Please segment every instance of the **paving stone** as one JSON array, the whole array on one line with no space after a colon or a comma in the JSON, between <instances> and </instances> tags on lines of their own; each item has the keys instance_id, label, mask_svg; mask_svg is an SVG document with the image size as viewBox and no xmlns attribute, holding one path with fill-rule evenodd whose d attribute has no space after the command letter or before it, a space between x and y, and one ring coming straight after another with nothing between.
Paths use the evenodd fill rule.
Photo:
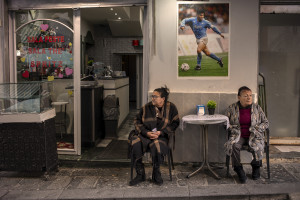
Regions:
<instances>
[{"instance_id":1,"label":"paving stone","mask_svg":"<svg viewBox=\"0 0 300 200\"><path fill-rule=\"evenodd\" d=\"M54 175L57 176L71 176L74 170L71 168L59 168L59 171Z\"/></svg>"},{"instance_id":2,"label":"paving stone","mask_svg":"<svg viewBox=\"0 0 300 200\"><path fill-rule=\"evenodd\" d=\"M231 176L227 177L225 168L221 169L215 168L213 168L214 172L216 172L221 178L220 180L216 179L214 175L207 169L204 170L205 174L207 174L207 179L208 185L212 185L227 184L235 184L235 182L233 178Z\"/></svg>"},{"instance_id":3,"label":"paving stone","mask_svg":"<svg viewBox=\"0 0 300 200\"><path fill-rule=\"evenodd\" d=\"M1 198L1 197L7 194L8 192L8 190L0 189L0 200Z\"/></svg>"},{"instance_id":4,"label":"paving stone","mask_svg":"<svg viewBox=\"0 0 300 200\"><path fill-rule=\"evenodd\" d=\"M39 190L40 186L45 183L44 179L40 178L25 178L21 180L18 185L15 186L14 189L25 191L23 190Z\"/></svg>"},{"instance_id":5,"label":"paving stone","mask_svg":"<svg viewBox=\"0 0 300 200\"><path fill-rule=\"evenodd\" d=\"M172 173L173 181L169 181L169 173L168 166L164 165L161 167L162 177L165 183L161 186L158 186L151 181L152 171L152 165L145 165L147 180L135 186L129 186L130 172L130 167L90 168L73 168L61 167L60 172L50 176L47 181L42 177L30 177L26 175L22 178L22 173L17 173L1 172L0 177L0 194L5 199L33 199L37 198L60 199L114 199L118 198L123 199L137 199L141 198L146 199L227 199L254 199L286 199L287 196L296 192L300 186L300 182L298 176L300 169L300 165L296 163L271 163L271 180L266 179L266 173L265 169L261 169L262 177L255 181L251 179L252 167L248 164L244 164L244 168L248 178L247 184L240 184L236 174L230 167L230 176L226 177L226 168L214 168L214 171L221 176L221 180L217 180L209 170L205 168L190 178L186 178L187 175L197 169L197 165L188 164L176 165ZM51 192L54 192L52 196Z\"/></svg>"},{"instance_id":6,"label":"paving stone","mask_svg":"<svg viewBox=\"0 0 300 200\"><path fill-rule=\"evenodd\" d=\"M137 187L133 187L126 190L125 190L124 194L124 198L133 198L131 199L142 198L151 199L158 198L162 199L162 198L166 199L170 198L178 198L182 199L189 196L189 192L188 188L169 187L167 186L158 186L154 185L151 189L146 189Z\"/></svg>"},{"instance_id":7,"label":"paving stone","mask_svg":"<svg viewBox=\"0 0 300 200\"><path fill-rule=\"evenodd\" d=\"M99 178L100 177L94 176L88 176L84 177L80 176L82 177L74 177L68 186L67 189L95 189L96 187L97 182Z\"/></svg>"},{"instance_id":8,"label":"paving stone","mask_svg":"<svg viewBox=\"0 0 300 200\"><path fill-rule=\"evenodd\" d=\"M299 181L300 179L300 163L290 163L288 164L282 164L283 167L292 175Z\"/></svg>"},{"instance_id":9,"label":"paving stone","mask_svg":"<svg viewBox=\"0 0 300 200\"><path fill-rule=\"evenodd\" d=\"M278 164L273 164L270 169L271 169L271 176L270 183L282 183L293 182L297 182L297 179L286 170L282 165Z\"/></svg>"},{"instance_id":10,"label":"paving stone","mask_svg":"<svg viewBox=\"0 0 300 200\"><path fill-rule=\"evenodd\" d=\"M72 179L72 177L64 176L60 176L62 177L58 177L52 181L51 180L50 184L45 188L49 190L54 190L63 189L67 187L71 181Z\"/></svg>"},{"instance_id":11,"label":"paving stone","mask_svg":"<svg viewBox=\"0 0 300 200\"><path fill-rule=\"evenodd\" d=\"M188 184L189 186L194 185L202 185L200 186L208 185L207 178L206 179L206 174L202 172L204 171L200 171L200 172L196 174L189 178L186 178L188 182ZM190 174L191 173L187 173L186 176Z\"/></svg>"},{"instance_id":12,"label":"paving stone","mask_svg":"<svg viewBox=\"0 0 300 200\"><path fill-rule=\"evenodd\" d=\"M300 193L298 192L294 193L293 193L289 195L289 199L292 200L299 200L300 198Z\"/></svg>"},{"instance_id":13,"label":"paving stone","mask_svg":"<svg viewBox=\"0 0 300 200\"><path fill-rule=\"evenodd\" d=\"M250 194L246 187L243 185L239 185L233 184L231 185L221 185L215 186L217 185L211 186L190 186L190 196L191 198L198 197L204 197L208 198L209 196L213 197L228 196L235 196L239 197L239 198L243 196L247 196Z\"/></svg>"},{"instance_id":14,"label":"paving stone","mask_svg":"<svg viewBox=\"0 0 300 200\"><path fill-rule=\"evenodd\" d=\"M93 199L97 191L94 189L66 189L68 190L63 190L59 197L59 199Z\"/></svg>"},{"instance_id":15,"label":"paving stone","mask_svg":"<svg viewBox=\"0 0 300 200\"><path fill-rule=\"evenodd\" d=\"M6 195L1 198L1 200L33 200L38 199L53 200L57 200L60 195L62 192L62 190L55 190L37 191L25 191L11 190L13 191L9 191Z\"/></svg>"},{"instance_id":16,"label":"paving stone","mask_svg":"<svg viewBox=\"0 0 300 200\"><path fill-rule=\"evenodd\" d=\"M115 199L122 198L124 197L124 193L127 188L120 188L122 189L118 188L119 189L115 188L108 190L104 188L100 189L97 189L95 195L94 193L94 198L97 198L102 199L100 198Z\"/></svg>"},{"instance_id":17,"label":"paving stone","mask_svg":"<svg viewBox=\"0 0 300 200\"><path fill-rule=\"evenodd\" d=\"M22 180L22 178L6 177L0 177L0 188L4 190L5 189L13 189L13 188L18 186L20 181Z\"/></svg>"},{"instance_id":18,"label":"paving stone","mask_svg":"<svg viewBox=\"0 0 300 200\"><path fill-rule=\"evenodd\" d=\"M284 194L279 195L277 194L275 195L263 195L251 196L250 195L249 200L285 200L289 199L288 195Z\"/></svg>"},{"instance_id":19,"label":"paving stone","mask_svg":"<svg viewBox=\"0 0 300 200\"><path fill-rule=\"evenodd\" d=\"M72 176L97 176L101 173L99 169L95 169L85 168L84 169L82 168L80 169L74 169L72 173Z\"/></svg>"},{"instance_id":20,"label":"paving stone","mask_svg":"<svg viewBox=\"0 0 300 200\"><path fill-rule=\"evenodd\" d=\"M273 183L271 184L267 184L263 185L259 184L252 184L254 185L245 184L245 186L251 194L261 195L274 194L286 194L292 193L300 189L300 183L292 183L294 184L286 183L280 183L282 184L277 183Z\"/></svg>"}]
</instances>

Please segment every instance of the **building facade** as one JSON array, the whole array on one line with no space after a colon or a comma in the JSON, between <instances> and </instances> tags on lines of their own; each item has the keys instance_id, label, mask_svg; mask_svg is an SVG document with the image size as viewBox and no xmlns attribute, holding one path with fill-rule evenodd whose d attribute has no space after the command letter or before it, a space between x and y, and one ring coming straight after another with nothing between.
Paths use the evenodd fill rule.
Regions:
<instances>
[{"instance_id":1,"label":"building facade","mask_svg":"<svg viewBox=\"0 0 300 200\"><path fill-rule=\"evenodd\" d=\"M116 1L112 0L102 1L66 1L62 2L54 0L50 1L39 0L41 1L1 0L0 48L0 82L13 82L17 79L16 74L16 64L15 51L17 47L15 34L16 15L21 10L50 10L64 9L71 14L72 27L73 65L74 75L72 80L74 84L74 120L75 148L74 154L80 154L80 88L80 71L82 62L80 37L88 26L81 17L82 9L96 7L143 6L142 31L143 29L143 50L132 50L128 53L142 53L142 64L139 75L140 101L142 105L150 100L149 96L155 88L166 85L171 89L170 100L177 105L180 117L196 113L196 104L206 104L208 100L215 100L217 104L217 113L223 114L228 105L236 101L238 88L245 85L252 89L256 103L258 98L258 83L260 47L260 0L212 0L207 3L214 4L224 3L229 5L229 19L230 23L227 36L231 38L228 45L229 50L228 57L228 75L220 77L213 76L183 77L178 76L178 25L178 0L138 0ZM183 162L192 161L199 161L199 148L200 135L194 133L199 131L199 127L189 126L183 130L179 129L176 132L176 148L174 154L175 160ZM211 126L209 130L209 154L212 162L223 162L225 158L223 146L226 140L226 131L223 126Z\"/></svg>"}]
</instances>

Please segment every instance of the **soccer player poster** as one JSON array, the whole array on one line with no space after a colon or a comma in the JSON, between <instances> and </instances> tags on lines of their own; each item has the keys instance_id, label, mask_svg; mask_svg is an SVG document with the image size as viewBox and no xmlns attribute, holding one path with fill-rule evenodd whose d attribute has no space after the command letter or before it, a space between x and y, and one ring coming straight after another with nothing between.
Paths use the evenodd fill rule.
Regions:
<instances>
[{"instance_id":1,"label":"soccer player poster","mask_svg":"<svg viewBox=\"0 0 300 200\"><path fill-rule=\"evenodd\" d=\"M207 76L212 77L228 77L228 68L229 40L230 42L229 33L229 3L185 2L179 2L178 7L178 77L203 77Z\"/></svg>"}]
</instances>

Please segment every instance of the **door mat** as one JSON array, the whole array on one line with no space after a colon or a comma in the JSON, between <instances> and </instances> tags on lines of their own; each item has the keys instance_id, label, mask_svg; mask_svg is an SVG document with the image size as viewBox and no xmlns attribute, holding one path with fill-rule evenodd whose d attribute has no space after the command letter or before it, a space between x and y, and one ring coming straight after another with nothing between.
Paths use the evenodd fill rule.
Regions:
<instances>
[{"instance_id":1,"label":"door mat","mask_svg":"<svg viewBox=\"0 0 300 200\"><path fill-rule=\"evenodd\" d=\"M74 144L73 143L65 142L57 142L57 148L60 149L74 149Z\"/></svg>"}]
</instances>

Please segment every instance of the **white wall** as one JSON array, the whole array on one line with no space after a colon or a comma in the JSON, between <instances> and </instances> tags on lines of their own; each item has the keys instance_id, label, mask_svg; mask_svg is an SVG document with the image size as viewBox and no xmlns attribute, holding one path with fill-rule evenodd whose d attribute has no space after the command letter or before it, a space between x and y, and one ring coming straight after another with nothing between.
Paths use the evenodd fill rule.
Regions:
<instances>
[{"instance_id":1,"label":"white wall","mask_svg":"<svg viewBox=\"0 0 300 200\"><path fill-rule=\"evenodd\" d=\"M201 92L224 93L237 93L238 88L243 85L250 87L255 94L257 90L258 58L258 41L259 19L259 0L236 0L220 1L210 0L209 3L224 3L229 2L230 22L230 44L229 67L229 77L223 78L213 78L207 77L195 79L179 79L177 76L177 16L177 0L164 0L155 2L156 27L156 54L150 56L149 75L149 92L156 88L165 84L170 88L171 92L177 92L190 93Z\"/></svg>"},{"instance_id":2,"label":"white wall","mask_svg":"<svg viewBox=\"0 0 300 200\"><path fill-rule=\"evenodd\" d=\"M224 114L225 109L231 104L237 100L237 91L240 86L246 85L252 89L253 93L257 93L258 56L259 16L259 0L236 0L220 1L210 0L209 3L225 3L229 2L230 26L229 32L230 36L229 73L229 77L205 77L194 79L178 78L177 75L177 16L177 0L165 0L161 1L155 0L155 27L151 30L156 30L156 35L149 39L157 39L149 44L156 44L150 47L152 53L149 57L149 88L148 92L150 93L156 88L165 84L171 89L170 100L177 106L180 118L187 115L196 113L196 105L201 104L206 104L208 100L214 100L218 103L216 113ZM194 134L200 132L200 126L186 126L183 132L179 127L176 131L176 148L173 155L175 161L186 162L201 162L201 143L200 134ZM223 145L227 139L226 130L221 126L209 126L209 149L213 148L213 151L209 150L208 154L211 162L225 162L225 155Z\"/></svg>"}]
</instances>

